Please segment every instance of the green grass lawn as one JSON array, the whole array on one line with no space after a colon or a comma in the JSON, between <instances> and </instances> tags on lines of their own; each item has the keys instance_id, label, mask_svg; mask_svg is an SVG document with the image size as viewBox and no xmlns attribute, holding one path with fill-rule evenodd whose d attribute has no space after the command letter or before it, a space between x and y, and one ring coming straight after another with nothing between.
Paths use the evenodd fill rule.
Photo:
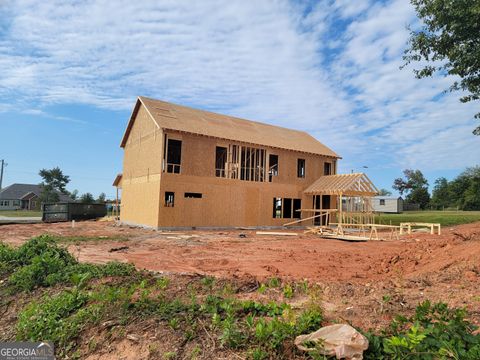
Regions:
<instances>
[{"instance_id":1,"label":"green grass lawn","mask_svg":"<svg viewBox=\"0 0 480 360\"><path fill-rule=\"evenodd\" d=\"M439 223L443 226L449 226L480 221L480 211L410 211L399 214L380 214L376 216L376 223L398 225L402 222L418 222Z\"/></svg>"},{"instance_id":2,"label":"green grass lawn","mask_svg":"<svg viewBox=\"0 0 480 360\"><path fill-rule=\"evenodd\" d=\"M43 212L39 211L22 210L20 211L12 211L0 210L0 216L11 217L41 217Z\"/></svg>"}]
</instances>

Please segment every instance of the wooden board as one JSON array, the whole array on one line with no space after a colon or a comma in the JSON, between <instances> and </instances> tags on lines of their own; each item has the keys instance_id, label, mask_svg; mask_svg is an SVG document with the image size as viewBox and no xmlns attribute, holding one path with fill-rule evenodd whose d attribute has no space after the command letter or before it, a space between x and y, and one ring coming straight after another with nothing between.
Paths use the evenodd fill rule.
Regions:
<instances>
[{"instance_id":1,"label":"wooden board","mask_svg":"<svg viewBox=\"0 0 480 360\"><path fill-rule=\"evenodd\" d=\"M294 233L280 232L273 232L261 231L257 231L256 234L259 235L266 235L283 236L298 236L298 233Z\"/></svg>"}]
</instances>

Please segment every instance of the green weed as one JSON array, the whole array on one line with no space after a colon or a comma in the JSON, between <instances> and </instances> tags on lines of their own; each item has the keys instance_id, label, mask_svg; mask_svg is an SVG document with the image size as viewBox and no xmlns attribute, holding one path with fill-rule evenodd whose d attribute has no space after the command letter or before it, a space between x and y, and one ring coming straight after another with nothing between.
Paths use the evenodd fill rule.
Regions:
<instances>
[{"instance_id":1,"label":"green weed","mask_svg":"<svg viewBox=\"0 0 480 360\"><path fill-rule=\"evenodd\" d=\"M480 358L480 334L473 335L477 327L465 320L467 312L463 309L452 309L443 303L431 304L428 300L417 307L414 315L410 317L398 317L392 322L391 326L380 335L366 334L371 344L365 355L365 359L390 359L394 360L409 359L416 360L453 359L472 360Z\"/></svg>"}]
</instances>

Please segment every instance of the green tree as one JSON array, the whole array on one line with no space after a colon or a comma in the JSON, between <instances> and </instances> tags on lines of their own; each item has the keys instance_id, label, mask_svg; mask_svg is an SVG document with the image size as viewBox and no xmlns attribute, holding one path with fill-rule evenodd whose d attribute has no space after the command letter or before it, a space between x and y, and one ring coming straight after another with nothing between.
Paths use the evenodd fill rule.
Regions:
<instances>
[{"instance_id":1,"label":"green tree","mask_svg":"<svg viewBox=\"0 0 480 360\"><path fill-rule=\"evenodd\" d=\"M399 191L401 195L406 194L406 201L409 202L419 204L421 209L425 209L430 201L430 196L428 192L428 182L420 170L407 169L403 171L404 175L404 178L398 178L394 180L393 189Z\"/></svg>"},{"instance_id":2,"label":"green tree","mask_svg":"<svg viewBox=\"0 0 480 360\"><path fill-rule=\"evenodd\" d=\"M76 189L74 190L70 193L70 198L75 201L78 199L78 194L80 192Z\"/></svg>"},{"instance_id":3,"label":"green tree","mask_svg":"<svg viewBox=\"0 0 480 360\"><path fill-rule=\"evenodd\" d=\"M454 184L451 191L459 191L457 202L458 206L463 210L480 210L480 166L468 168L463 172L455 179Z\"/></svg>"},{"instance_id":4,"label":"green tree","mask_svg":"<svg viewBox=\"0 0 480 360\"><path fill-rule=\"evenodd\" d=\"M88 204L92 204L96 201L95 200L92 194L87 192L87 193L81 195L80 200L81 203Z\"/></svg>"},{"instance_id":5,"label":"green tree","mask_svg":"<svg viewBox=\"0 0 480 360\"><path fill-rule=\"evenodd\" d=\"M100 193L96 201L98 203L104 204L106 201L106 194L102 192L103 193Z\"/></svg>"},{"instance_id":6,"label":"green tree","mask_svg":"<svg viewBox=\"0 0 480 360\"><path fill-rule=\"evenodd\" d=\"M431 204L438 209L447 207L452 206L453 202L450 192L450 188L449 183L445 177L442 177L435 180L435 185L432 192Z\"/></svg>"},{"instance_id":7,"label":"green tree","mask_svg":"<svg viewBox=\"0 0 480 360\"><path fill-rule=\"evenodd\" d=\"M378 195L381 196L391 196L392 194L392 192L386 189L383 188L379 190Z\"/></svg>"},{"instance_id":8,"label":"green tree","mask_svg":"<svg viewBox=\"0 0 480 360\"><path fill-rule=\"evenodd\" d=\"M40 196L41 202L59 202L59 193L67 194L66 186L70 181L69 176L63 174L62 170L58 167L50 169L41 169L39 172L40 178L41 176L43 180L41 184L40 183L42 190Z\"/></svg>"},{"instance_id":9,"label":"green tree","mask_svg":"<svg viewBox=\"0 0 480 360\"><path fill-rule=\"evenodd\" d=\"M404 66L412 62L428 62L423 68L413 70L417 78L423 78L431 76L436 72L446 75L451 75L456 79L450 87L450 91L461 91L465 94L459 99L463 102L467 102L480 99L480 0L410 0L423 24L420 30L411 31L409 46L405 52L404 58L406 62ZM480 135L480 125L474 131L475 135ZM475 118L480 119L480 112L475 115Z\"/></svg>"}]
</instances>

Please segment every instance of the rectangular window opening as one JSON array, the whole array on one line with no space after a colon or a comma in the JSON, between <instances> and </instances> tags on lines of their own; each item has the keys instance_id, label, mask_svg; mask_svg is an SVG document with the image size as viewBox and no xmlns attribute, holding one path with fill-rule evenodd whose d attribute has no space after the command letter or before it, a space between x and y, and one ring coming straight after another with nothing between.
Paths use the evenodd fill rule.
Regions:
<instances>
[{"instance_id":1,"label":"rectangular window opening","mask_svg":"<svg viewBox=\"0 0 480 360\"><path fill-rule=\"evenodd\" d=\"M268 171L269 177L269 182L272 182L273 176L278 176L278 155L270 154L269 157L269 173Z\"/></svg>"},{"instance_id":2,"label":"rectangular window opening","mask_svg":"<svg viewBox=\"0 0 480 360\"><path fill-rule=\"evenodd\" d=\"M385 205L385 199L380 199L380 205Z\"/></svg>"},{"instance_id":3,"label":"rectangular window opening","mask_svg":"<svg viewBox=\"0 0 480 360\"><path fill-rule=\"evenodd\" d=\"M165 192L165 206L168 207L174 207L174 199L175 195L174 192Z\"/></svg>"},{"instance_id":4,"label":"rectangular window opening","mask_svg":"<svg viewBox=\"0 0 480 360\"><path fill-rule=\"evenodd\" d=\"M185 192L184 195L185 198L202 198L202 193Z\"/></svg>"},{"instance_id":5,"label":"rectangular window opening","mask_svg":"<svg viewBox=\"0 0 480 360\"><path fill-rule=\"evenodd\" d=\"M215 171L216 177L226 177L226 172L225 172L227 160L227 148L218 146L217 145L216 150Z\"/></svg>"},{"instance_id":6,"label":"rectangular window opening","mask_svg":"<svg viewBox=\"0 0 480 360\"><path fill-rule=\"evenodd\" d=\"M283 201L283 218L292 218L292 199L288 198L284 198Z\"/></svg>"},{"instance_id":7,"label":"rectangular window opening","mask_svg":"<svg viewBox=\"0 0 480 360\"><path fill-rule=\"evenodd\" d=\"M324 175L331 175L332 173L332 166L331 166L332 164L328 162L325 162L324 165Z\"/></svg>"},{"instance_id":8,"label":"rectangular window opening","mask_svg":"<svg viewBox=\"0 0 480 360\"><path fill-rule=\"evenodd\" d=\"M167 142L168 143L167 148L167 173L180 173L181 157L181 149L182 141L172 139L168 139Z\"/></svg>"},{"instance_id":9,"label":"rectangular window opening","mask_svg":"<svg viewBox=\"0 0 480 360\"><path fill-rule=\"evenodd\" d=\"M297 177L301 178L305 178L305 159L298 159L297 164Z\"/></svg>"},{"instance_id":10,"label":"rectangular window opening","mask_svg":"<svg viewBox=\"0 0 480 360\"><path fill-rule=\"evenodd\" d=\"M282 216L282 199L280 198L273 198L273 218L281 218Z\"/></svg>"},{"instance_id":11,"label":"rectangular window opening","mask_svg":"<svg viewBox=\"0 0 480 360\"><path fill-rule=\"evenodd\" d=\"M301 206L301 199L293 199L293 218L298 219L302 218L301 217L301 210L300 212Z\"/></svg>"}]
</instances>

